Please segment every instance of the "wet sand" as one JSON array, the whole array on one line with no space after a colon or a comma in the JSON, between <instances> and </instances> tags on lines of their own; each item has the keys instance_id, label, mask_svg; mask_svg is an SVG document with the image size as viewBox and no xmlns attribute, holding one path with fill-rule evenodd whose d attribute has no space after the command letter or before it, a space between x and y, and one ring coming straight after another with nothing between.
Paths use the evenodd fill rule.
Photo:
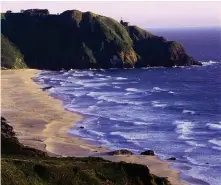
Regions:
<instances>
[{"instance_id":1,"label":"wet sand","mask_svg":"<svg viewBox=\"0 0 221 185\"><path fill-rule=\"evenodd\" d=\"M85 156L94 155L100 153L104 153L108 151L106 148L93 145L85 141L78 137L69 136L67 131L83 118L79 115L65 110L61 101L53 98L37 84L33 80L39 71L32 69L23 69L21 70L1 70L1 110L2 116L6 118L14 128L18 138L19 138L20 142L28 146L36 148L47 152L53 156ZM154 156L141 156L137 155L129 156L107 156L102 154L101 157L113 161L122 161L147 165L151 172L152 173L158 176L164 177L168 177L172 184L177 185L181 185L178 172L176 170L169 168L169 163L160 160Z\"/></svg>"}]
</instances>

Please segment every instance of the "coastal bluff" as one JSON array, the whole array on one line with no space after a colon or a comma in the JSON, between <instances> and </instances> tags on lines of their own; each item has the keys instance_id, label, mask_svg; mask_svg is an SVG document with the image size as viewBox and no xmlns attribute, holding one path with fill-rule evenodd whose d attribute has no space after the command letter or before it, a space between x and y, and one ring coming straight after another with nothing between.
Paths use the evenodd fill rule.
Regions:
<instances>
[{"instance_id":1,"label":"coastal bluff","mask_svg":"<svg viewBox=\"0 0 221 185\"><path fill-rule=\"evenodd\" d=\"M7 68L23 68L25 67L39 69L57 70L64 69L86 69L93 68L97 69L102 68L133 68L159 66L169 67L176 66L181 66L202 65L186 53L182 45L175 41L169 41L162 37L157 36L147 31L136 26L131 26L127 24L123 24L111 18L103 16L90 12L83 12L76 10L67 10L60 14L50 14L48 10L32 9L23 11L20 13L12 13L10 12L1 14L1 24L2 26L1 37L4 42L2 42L2 67Z\"/></svg>"}]
</instances>

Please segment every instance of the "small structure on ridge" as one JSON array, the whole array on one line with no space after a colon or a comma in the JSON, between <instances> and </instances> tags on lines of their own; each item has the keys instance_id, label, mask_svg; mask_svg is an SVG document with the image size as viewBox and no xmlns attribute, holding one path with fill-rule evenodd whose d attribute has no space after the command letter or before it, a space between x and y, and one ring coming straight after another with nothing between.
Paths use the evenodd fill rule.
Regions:
<instances>
[{"instance_id":1,"label":"small structure on ridge","mask_svg":"<svg viewBox=\"0 0 221 185\"><path fill-rule=\"evenodd\" d=\"M124 22L121 17L120 23L125 27L128 27L129 26L129 22Z\"/></svg>"}]
</instances>

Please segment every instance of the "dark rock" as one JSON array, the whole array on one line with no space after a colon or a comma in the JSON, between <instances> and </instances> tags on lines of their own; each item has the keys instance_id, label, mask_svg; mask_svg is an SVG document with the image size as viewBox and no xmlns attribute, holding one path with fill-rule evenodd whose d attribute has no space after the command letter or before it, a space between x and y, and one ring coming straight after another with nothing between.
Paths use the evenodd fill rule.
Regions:
<instances>
[{"instance_id":1,"label":"dark rock","mask_svg":"<svg viewBox=\"0 0 221 185\"><path fill-rule=\"evenodd\" d=\"M172 158L168 158L167 160L176 160L176 158L174 157L170 157Z\"/></svg>"},{"instance_id":2,"label":"dark rock","mask_svg":"<svg viewBox=\"0 0 221 185\"><path fill-rule=\"evenodd\" d=\"M130 151L125 149L120 149L122 150L119 150L108 152L108 155L132 155L134 154Z\"/></svg>"},{"instance_id":3,"label":"dark rock","mask_svg":"<svg viewBox=\"0 0 221 185\"><path fill-rule=\"evenodd\" d=\"M149 155L154 156L155 155L153 150L147 150L145 151L140 153L140 155Z\"/></svg>"},{"instance_id":4,"label":"dark rock","mask_svg":"<svg viewBox=\"0 0 221 185\"><path fill-rule=\"evenodd\" d=\"M3 117L1 117L1 134L5 136L3 137L10 138L11 138L15 136L15 132L13 131L13 127L9 125L8 124L7 120Z\"/></svg>"},{"instance_id":5,"label":"dark rock","mask_svg":"<svg viewBox=\"0 0 221 185\"><path fill-rule=\"evenodd\" d=\"M83 129L84 129L84 126L81 126L78 128Z\"/></svg>"},{"instance_id":6,"label":"dark rock","mask_svg":"<svg viewBox=\"0 0 221 185\"><path fill-rule=\"evenodd\" d=\"M54 86L46 86L48 87L43 87L42 90L45 91L49 89L54 88Z\"/></svg>"}]
</instances>

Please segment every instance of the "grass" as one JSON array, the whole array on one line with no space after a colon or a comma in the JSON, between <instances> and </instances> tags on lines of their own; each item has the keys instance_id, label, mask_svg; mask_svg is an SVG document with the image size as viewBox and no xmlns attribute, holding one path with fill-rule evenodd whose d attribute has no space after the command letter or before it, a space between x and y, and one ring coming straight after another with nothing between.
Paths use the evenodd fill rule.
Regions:
<instances>
[{"instance_id":1,"label":"grass","mask_svg":"<svg viewBox=\"0 0 221 185\"><path fill-rule=\"evenodd\" d=\"M90 184L97 185L126 185L169 185L168 181L164 178L160 178L153 175L149 173L149 169L145 166L136 164L132 164L121 162L116 163L104 160L100 158L92 158L90 157L84 158L27 158L16 156L2 156L2 184L7 185L72 185L81 185L85 184L86 185Z\"/></svg>"},{"instance_id":2,"label":"grass","mask_svg":"<svg viewBox=\"0 0 221 185\"><path fill-rule=\"evenodd\" d=\"M20 51L16 48L16 46L12 43L2 34L1 35L1 63L2 67L13 69L25 68L27 67L24 61L23 56Z\"/></svg>"},{"instance_id":3,"label":"grass","mask_svg":"<svg viewBox=\"0 0 221 185\"><path fill-rule=\"evenodd\" d=\"M96 60L93 54L93 52L90 48L85 45L85 43L82 43L82 47L83 51L85 54L87 58L87 61L88 59L90 63L96 63Z\"/></svg>"}]
</instances>

